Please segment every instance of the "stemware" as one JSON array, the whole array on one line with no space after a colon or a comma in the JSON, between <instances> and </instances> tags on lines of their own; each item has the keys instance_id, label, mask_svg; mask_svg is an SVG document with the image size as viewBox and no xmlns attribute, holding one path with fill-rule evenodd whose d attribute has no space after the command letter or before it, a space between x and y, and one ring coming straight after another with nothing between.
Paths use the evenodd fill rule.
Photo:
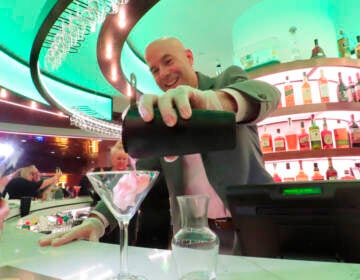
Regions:
<instances>
[{"instance_id":1,"label":"stemware","mask_svg":"<svg viewBox=\"0 0 360 280\"><path fill-rule=\"evenodd\" d=\"M160 172L157 171L132 170L134 171L119 171L91 172L87 173L87 176L100 197L117 220L119 224L120 232L120 272L115 279L120 280L145 280L146 278L142 276L133 275L128 272L127 261L128 237L128 226L131 219L137 211L141 203L144 199L156 180Z\"/></svg>"}]
</instances>

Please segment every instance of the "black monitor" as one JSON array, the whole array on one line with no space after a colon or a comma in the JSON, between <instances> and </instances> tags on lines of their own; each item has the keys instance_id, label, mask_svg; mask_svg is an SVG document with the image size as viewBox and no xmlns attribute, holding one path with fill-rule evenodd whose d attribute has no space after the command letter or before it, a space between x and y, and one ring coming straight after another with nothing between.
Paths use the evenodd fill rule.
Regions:
<instances>
[{"instance_id":1,"label":"black monitor","mask_svg":"<svg viewBox=\"0 0 360 280\"><path fill-rule=\"evenodd\" d=\"M335 260L347 262L360 262L360 181L322 181L318 182L298 182L258 185L232 186L227 188L227 198L240 245L240 254L247 256L279 258L313 259L326 260Z\"/></svg>"}]
</instances>

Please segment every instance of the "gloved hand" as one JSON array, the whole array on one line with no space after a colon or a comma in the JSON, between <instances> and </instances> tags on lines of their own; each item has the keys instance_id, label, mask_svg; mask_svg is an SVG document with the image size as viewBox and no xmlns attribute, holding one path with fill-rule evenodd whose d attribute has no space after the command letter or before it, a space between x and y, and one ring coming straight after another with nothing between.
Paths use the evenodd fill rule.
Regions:
<instances>
[{"instance_id":1,"label":"gloved hand","mask_svg":"<svg viewBox=\"0 0 360 280\"><path fill-rule=\"evenodd\" d=\"M162 117L165 124L170 127L174 126L177 122L178 117L175 108L177 109L183 119L187 119L191 118L192 112L192 108L211 110L223 110L221 103L215 91L211 90L203 91L184 85L167 91L160 96L148 94L144 94L139 101L139 112L144 121L149 122L154 118L154 106L159 108Z\"/></svg>"},{"instance_id":2,"label":"gloved hand","mask_svg":"<svg viewBox=\"0 0 360 280\"><path fill-rule=\"evenodd\" d=\"M85 220L79 225L74 227L70 230L66 232L61 232L55 233L40 239L38 242L40 246L46 246L50 245L55 247L63 245L75 240L79 240L83 239L91 241L98 242L100 237L102 237L105 231L105 228L102 222L97 218L93 217L89 217L89 218Z\"/></svg>"}]
</instances>

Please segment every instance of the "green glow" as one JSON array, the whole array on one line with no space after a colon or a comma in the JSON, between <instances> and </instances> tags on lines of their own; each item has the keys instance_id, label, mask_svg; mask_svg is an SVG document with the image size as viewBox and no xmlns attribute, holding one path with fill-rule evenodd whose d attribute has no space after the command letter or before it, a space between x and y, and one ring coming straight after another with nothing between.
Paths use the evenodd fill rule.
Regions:
<instances>
[{"instance_id":1,"label":"green glow","mask_svg":"<svg viewBox=\"0 0 360 280\"><path fill-rule=\"evenodd\" d=\"M282 189L282 194L286 196L289 195L317 195L322 194L322 189L319 187L306 187L302 188L286 188Z\"/></svg>"},{"instance_id":2,"label":"green glow","mask_svg":"<svg viewBox=\"0 0 360 280\"><path fill-rule=\"evenodd\" d=\"M130 80L130 73L134 73L137 79L137 88L140 92L144 93L161 94L162 90L157 86L151 73L147 65L136 56L129 47L126 41L122 50L121 57L122 67L124 74L128 81Z\"/></svg>"},{"instance_id":3,"label":"green glow","mask_svg":"<svg viewBox=\"0 0 360 280\"><path fill-rule=\"evenodd\" d=\"M112 117L112 101L111 97L106 97L100 96L83 91L77 89L63 84L48 78L42 75L43 82L56 99L60 100L66 106L70 108L78 107L79 108L88 109L87 113L97 117L110 120ZM13 59L2 52L0 52L0 65L6 65L6 71L0 71L0 85L27 98L31 99L43 104L48 104L46 100L39 94L32 81L29 68Z\"/></svg>"}]
</instances>

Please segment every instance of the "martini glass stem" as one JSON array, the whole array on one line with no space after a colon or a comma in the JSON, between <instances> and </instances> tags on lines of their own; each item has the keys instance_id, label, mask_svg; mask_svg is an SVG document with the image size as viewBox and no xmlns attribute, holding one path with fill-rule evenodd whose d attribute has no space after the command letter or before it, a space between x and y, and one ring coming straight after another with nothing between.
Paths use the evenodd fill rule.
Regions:
<instances>
[{"instance_id":1,"label":"martini glass stem","mask_svg":"<svg viewBox=\"0 0 360 280\"><path fill-rule=\"evenodd\" d=\"M128 255L128 229L129 221L119 221L120 241L120 274L122 274L126 275L128 272L128 265L127 261Z\"/></svg>"}]
</instances>

